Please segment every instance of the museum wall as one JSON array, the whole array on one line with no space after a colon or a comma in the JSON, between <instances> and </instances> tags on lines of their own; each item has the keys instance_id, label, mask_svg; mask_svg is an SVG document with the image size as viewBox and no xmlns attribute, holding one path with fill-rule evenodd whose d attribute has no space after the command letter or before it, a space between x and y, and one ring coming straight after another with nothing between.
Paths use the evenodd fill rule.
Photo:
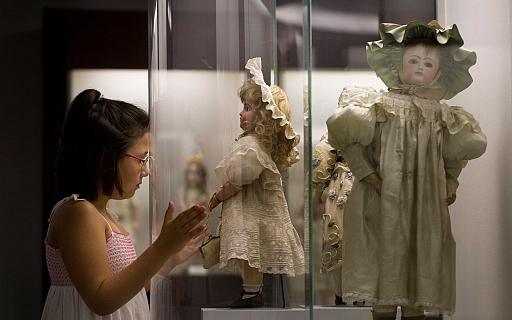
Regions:
<instances>
[{"instance_id":1,"label":"museum wall","mask_svg":"<svg viewBox=\"0 0 512 320\"><path fill-rule=\"evenodd\" d=\"M510 191L512 187L511 152L511 87L511 9L509 0L500 0L489 2L468 3L462 0L439 1L439 19L442 25L457 23L466 47L477 52L477 63L470 70L474 80L473 85L448 102L452 105L460 105L470 111L480 122L482 130L487 134L488 146L486 153L480 158L469 163L462 173L456 202L451 209L452 227L457 246L457 307L453 319L511 319L511 312L507 306L512 297L512 276L510 272L512 264L512 231L512 207Z\"/></svg>"},{"instance_id":2,"label":"museum wall","mask_svg":"<svg viewBox=\"0 0 512 320\"><path fill-rule=\"evenodd\" d=\"M74 0L0 0L0 104L2 115L0 119L1 129L0 148L3 154L1 158L0 227L0 255L2 259L0 266L0 286L2 290L0 297L0 319L39 319L47 290L42 284L44 271L43 219L48 216L48 212L43 212L43 169L42 160L45 147L42 136L44 117L43 113L42 46L43 8L132 11L147 11L147 2L138 0L90 0L86 1Z\"/></svg>"}]
</instances>

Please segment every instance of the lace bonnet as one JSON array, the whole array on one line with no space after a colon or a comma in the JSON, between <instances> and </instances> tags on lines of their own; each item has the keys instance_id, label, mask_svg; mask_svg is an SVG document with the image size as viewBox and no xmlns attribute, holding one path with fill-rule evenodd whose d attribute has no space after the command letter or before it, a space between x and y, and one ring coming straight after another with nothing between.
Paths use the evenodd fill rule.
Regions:
<instances>
[{"instance_id":1,"label":"lace bonnet","mask_svg":"<svg viewBox=\"0 0 512 320\"><path fill-rule=\"evenodd\" d=\"M300 140L300 135L294 131L292 124L287 120L286 116L277 106L273 98L270 87L265 83L262 71L261 57L256 57L248 60L245 67L253 76L252 80L256 84L260 86L262 95L262 101L267 103L266 109L271 111L272 115L272 118L279 121L279 125L284 129L286 139L293 141L293 149L290 155L290 164L296 163L299 159L299 154L296 148Z\"/></svg>"}]
</instances>

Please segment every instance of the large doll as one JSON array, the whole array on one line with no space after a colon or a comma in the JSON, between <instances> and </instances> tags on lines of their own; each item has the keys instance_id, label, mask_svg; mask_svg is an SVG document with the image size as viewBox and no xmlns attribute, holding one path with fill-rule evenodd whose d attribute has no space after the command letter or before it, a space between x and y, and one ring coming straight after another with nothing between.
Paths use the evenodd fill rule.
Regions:
<instances>
[{"instance_id":1,"label":"large doll","mask_svg":"<svg viewBox=\"0 0 512 320\"><path fill-rule=\"evenodd\" d=\"M345 88L339 99L339 107L327 120L330 143L340 150L356 178L345 208L344 223L343 280L343 297L344 301L364 300L373 302L373 319L396 319L396 306L401 306L402 319L425 319L424 310L452 314L455 309L455 243L451 230L448 206L454 202L458 185L458 177L468 160L477 158L484 153L487 145L486 138L472 114L460 107L451 107L440 100L451 98L471 84L472 80L468 70L476 61L476 53L462 48L463 42L455 24L443 29L434 21L428 24L414 20L406 25L380 24L381 41L367 43L367 60L378 76L388 87L388 92L379 93L368 87Z\"/></svg>"},{"instance_id":2,"label":"large doll","mask_svg":"<svg viewBox=\"0 0 512 320\"><path fill-rule=\"evenodd\" d=\"M240 269L243 283L243 289L240 297L231 304L230 308L247 308L264 306L261 293L263 277L263 273L293 276L304 273L304 252L298 235L291 222L283 188L281 172L298 161L298 151L295 147L299 141L299 135L295 133L289 121L290 109L287 97L283 90L277 86L269 86L264 83L260 58L253 58L247 62L246 67L254 77L248 80L239 90L238 94L244 106L239 114L241 127L244 131L236 140L230 151L215 168L215 172L222 185L220 189L211 196L210 209L222 202L221 225L220 231L221 243L219 268L231 271Z\"/></svg>"}]
</instances>

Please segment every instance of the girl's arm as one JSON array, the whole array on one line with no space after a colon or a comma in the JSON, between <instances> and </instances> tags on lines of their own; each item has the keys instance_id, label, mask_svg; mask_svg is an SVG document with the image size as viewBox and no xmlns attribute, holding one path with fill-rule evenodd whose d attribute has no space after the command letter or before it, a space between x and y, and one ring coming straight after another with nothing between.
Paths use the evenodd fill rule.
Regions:
<instances>
[{"instance_id":1,"label":"girl's arm","mask_svg":"<svg viewBox=\"0 0 512 320\"><path fill-rule=\"evenodd\" d=\"M68 274L75 287L84 301L91 310L99 315L108 315L123 306L141 290L159 270L169 258L178 253L192 239L203 232L204 225L201 221L206 216L204 207L195 206L183 212L173 219L174 205L170 203L166 213L160 236L156 240L144 253L126 268L111 276L106 249L106 237L110 234L110 230L93 205L88 202L82 201L73 203L66 207L67 211L55 216L51 226L56 229L55 236Z\"/></svg>"}]
</instances>

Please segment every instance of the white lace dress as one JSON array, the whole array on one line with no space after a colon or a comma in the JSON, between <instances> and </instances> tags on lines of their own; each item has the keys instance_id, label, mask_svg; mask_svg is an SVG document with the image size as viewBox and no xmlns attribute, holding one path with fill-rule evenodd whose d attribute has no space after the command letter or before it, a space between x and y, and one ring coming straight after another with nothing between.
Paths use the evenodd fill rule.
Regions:
<instances>
[{"instance_id":1,"label":"white lace dress","mask_svg":"<svg viewBox=\"0 0 512 320\"><path fill-rule=\"evenodd\" d=\"M222 203L222 216L220 262L217 266L233 272L239 267L236 259L246 260L251 267L257 268L260 272L272 274L285 274L292 276L304 274L304 252L298 235L291 222L287 204L284 194L281 175L274 162L268 154L262 149L256 136L248 135L235 142L232 148L215 169L215 172L222 185L228 181L232 184L242 188L237 194Z\"/></svg>"},{"instance_id":2,"label":"white lace dress","mask_svg":"<svg viewBox=\"0 0 512 320\"><path fill-rule=\"evenodd\" d=\"M87 306L77 291L70 279L65 268L59 248L52 247L45 238L46 259L51 281L51 286L48 293L41 319L49 320L70 319L80 320L89 319L100 320L98 319L121 320L137 319L142 320L149 319L149 306L144 288L133 298L126 304L111 314L106 316L100 316L91 311ZM106 241L109 264L112 275L122 270L136 259L136 255L135 250L129 236L111 231L111 237ZM77 201L85 201L74 194L70 197L64 199L55 205L52 211L52 215L63 203L70 200Z\"/></svg>"}]
</instances>

